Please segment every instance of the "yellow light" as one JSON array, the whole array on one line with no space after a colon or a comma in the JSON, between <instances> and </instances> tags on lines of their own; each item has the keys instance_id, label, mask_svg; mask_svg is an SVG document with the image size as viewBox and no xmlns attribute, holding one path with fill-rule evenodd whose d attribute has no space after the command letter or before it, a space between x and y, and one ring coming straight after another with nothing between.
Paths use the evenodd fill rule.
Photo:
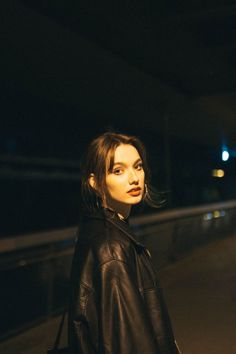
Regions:
<instances>
[{"instance_id":1,"label":"yellow light","mask_svg":"<svg viewBox=\"0 0 236 354\"><path fill-rule=\"evenodd\" d=\"M225 173L224 170L220 169L215 169L213 170L212 171L212 176L215 177L220 178L224 177Z\"/></svg>"},{"instance_id":2,"label":"yellow light","mask_svg":"<svg viewBox=\"0 0 236 354\"><path fill-rule=\"evenodd\" d=\"M219 218L221 215L220 211L217 210L213 212L213 217L215 218Z\"/></svg>"}]
</instances>

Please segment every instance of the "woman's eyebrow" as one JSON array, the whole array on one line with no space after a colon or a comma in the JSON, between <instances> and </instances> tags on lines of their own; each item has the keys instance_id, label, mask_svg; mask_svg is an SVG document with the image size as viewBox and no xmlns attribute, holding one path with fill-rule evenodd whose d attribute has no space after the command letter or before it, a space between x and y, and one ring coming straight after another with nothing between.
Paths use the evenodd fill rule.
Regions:
<instances>
[{"instance_id":1,"label":"woman's eyebrow","mask_svg":"<svg viewBox=\"0 0 236 354\"><path fill-rule=\"evenodd\" d=\"M113 166L114 168L115 165L119 165L126 166L126 163L122 162L115 162ZM139 158L132 164L135 165L139 162L142 162L141 158Z\"/></svg>"}]
</instances>

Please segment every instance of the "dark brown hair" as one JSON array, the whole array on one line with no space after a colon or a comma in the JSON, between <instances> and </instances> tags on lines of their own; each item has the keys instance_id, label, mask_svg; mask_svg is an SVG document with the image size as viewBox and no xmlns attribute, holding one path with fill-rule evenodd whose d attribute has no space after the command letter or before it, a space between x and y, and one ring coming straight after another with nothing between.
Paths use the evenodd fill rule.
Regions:
<instances>
[{"instance_id":1,"label":"dark brown hair","mask_svg":"<svg viewBox=\"0 0 236 354\"><path fill-rule=\"evenodd\" d=\"M81 193L83 205L84 208L91 211L101 208L106 186L105 187L106 172L112 170L114 163L114 157L116 148L122 144L128 144L134 146L137 150L142 160L144 172L145 172L145 181L146 189L144 199L150 206L158 206L151 196L152 187L150 185L150 172L148 167L145 147L138 137L111 132L106 132L95 139L91 142L86 153L82 164ZM96 190L90 186L89 181L90 174L94 174L96 183Z\"/></svg>"}]
</instances>

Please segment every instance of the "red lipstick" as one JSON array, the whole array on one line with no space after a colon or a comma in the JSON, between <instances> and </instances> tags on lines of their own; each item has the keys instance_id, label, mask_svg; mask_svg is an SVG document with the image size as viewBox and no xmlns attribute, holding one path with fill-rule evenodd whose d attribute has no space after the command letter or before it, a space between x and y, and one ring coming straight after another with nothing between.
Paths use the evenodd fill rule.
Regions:
<instances>
[{"instance_id":1,"label":"red lipstick","mask_svg":"<svg viewBox=\"0 0 236 354\"><path fill-rule=\"evenodd\" d=\"M133 188L127 192L129 194L133 196L139 196L141 192L141 188L139 187L135 187L137 188Z\"/></svg>"}]
</instances>

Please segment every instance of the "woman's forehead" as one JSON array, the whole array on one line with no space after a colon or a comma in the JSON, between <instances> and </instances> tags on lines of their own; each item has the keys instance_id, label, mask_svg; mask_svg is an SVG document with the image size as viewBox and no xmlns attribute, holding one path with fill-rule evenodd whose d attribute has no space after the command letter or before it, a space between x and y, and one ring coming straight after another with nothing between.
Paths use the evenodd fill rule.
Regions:
<instances>
[{"instance_id":1,"label":"woman's forehead","mask_svg":"<svg viewBox=\"0 0 236 354\"><path fill-rule=\"evenodd\" d=\"M121 163L125 163L125 164L129 163L133 163L139 159L141 159L141 158L138 151L137 150L133 145L127 144L121 144L115 149L114 154L114 160L113 164Z\"/></svg>"}]
</instances>

